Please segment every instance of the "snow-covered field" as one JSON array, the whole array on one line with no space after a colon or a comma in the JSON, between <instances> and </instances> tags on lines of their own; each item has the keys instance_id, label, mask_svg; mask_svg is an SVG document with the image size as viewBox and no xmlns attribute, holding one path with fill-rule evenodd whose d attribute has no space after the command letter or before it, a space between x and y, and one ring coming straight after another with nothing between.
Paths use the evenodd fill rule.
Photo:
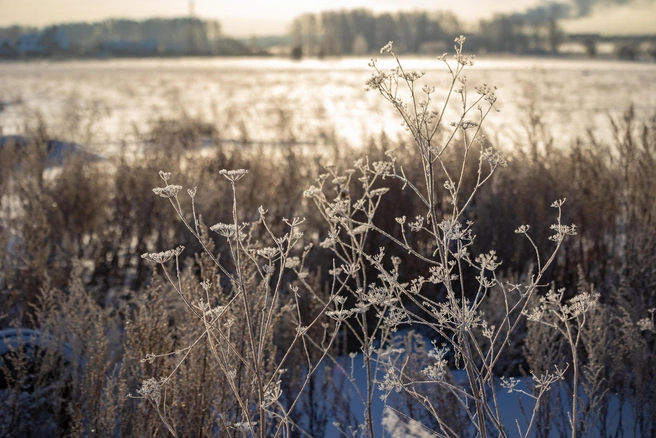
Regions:
<instances>
[{"instance_id":1,"label":"snow-covered field","mask_svg":"<svg viewBox=\"0 0 656 438\"><path fill-rule=\"evenodd\" d=\"M137 141L138 133L147 132L151 122L159 118L199 117L216 126L222 139L247 139L264 142L282 138L312 143L321 135L335 135L354 145L361 144L366 137L384 131L393 136L403 132L391 107L372 91L366 93L364 83L371 73L365 58L293 61L273 58L222 58L218 59L164 59L6 63L0 64L0 123L5 134L22 133L26 122L34 124L38 116L47 123L51 132L67 140L92 144L97 152L104 154L115 150L120 141ZM532 117L539 116L541 125L555 136L556 145L565 146L586 127L596 126L595 135L604 136L598 127L606 125L607 115L619 116L633 103L640 119L651 117L656 107L656 64L612 61L524 58L496 58L481 56L467 72L469 89L484 82L498 86L498 105L502 112L489 118L487 136L498 140L499 146L523 137ZM443 65L434 58L402 58L405 68L427 71L424 80L437 88L437 100L446 93L449 77ZM380 68L392 67L392 63L381 56Z\"/></svg>"}]
</instances>

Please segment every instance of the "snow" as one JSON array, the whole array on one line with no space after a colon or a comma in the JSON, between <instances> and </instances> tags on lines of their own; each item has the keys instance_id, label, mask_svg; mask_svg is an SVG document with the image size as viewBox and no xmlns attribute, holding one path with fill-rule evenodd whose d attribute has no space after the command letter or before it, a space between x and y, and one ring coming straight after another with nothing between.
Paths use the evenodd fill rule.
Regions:
<instances>
[{"instance_id":1,"label":"snow","mask_svg":"<svg viewBox=\"0 0 656 438\"><path fill-rule=\"evenodd\" d=\"M502 423L508 437L522 437L526 431L531 413L534 407L534 400L521 392L530 392L528 385L532 379L517 377L518 382L512 393L502 387L500 379L496 380L495 387ZM364 406L358 393L365 395L367 376L362 352L354 357L342 357L338 359L342 369L334 366L331 377L334 382L344 381L346 383L338 395L348 400L350 413L358 424L364 424ZM548 437L569 436L570 423L568 417L571 401L566 383L564 382L552 387L552 408L557 409L555 400L560 398L562 406L555 414ZM635 436L636 432L633 420L634 409L628 402L621 406L617 395L610 394L609 413L606 423L607 430L612 431L616 430L621 426L624 436ZM386 403L380 397L384 394L376 387L373 400L372 415L376 437L393 436L383 431L383 420ZM340 419L334 418L328 421L325 437L334 438L345 437L332 423ZM452 370L451 372L456 382L465 383L467 379L465 370ZM597 424L588 425L588 436L601 436L601 424L597 420ZM336 399L336 394L330 392L324 395L328 404ZM538 426L534 424L528 437L537 437ZM388 404L393 407L398 400L392 395L388 400ZM376 378L380 380L384 377L382 370L378 370ZM469 435L475 437L475 430L472 424ZM357 390L349 381L349 376L357 385ZM318 377L325 376L325 371L319 370ZM428 433L424 435L412 435L415 436L434 436ZM582 403L587 401L582 394ZM521 429L522 435L518 432L518 424ZM339 416L347 416L344 412Z\"/></svg>"}]
</instances>

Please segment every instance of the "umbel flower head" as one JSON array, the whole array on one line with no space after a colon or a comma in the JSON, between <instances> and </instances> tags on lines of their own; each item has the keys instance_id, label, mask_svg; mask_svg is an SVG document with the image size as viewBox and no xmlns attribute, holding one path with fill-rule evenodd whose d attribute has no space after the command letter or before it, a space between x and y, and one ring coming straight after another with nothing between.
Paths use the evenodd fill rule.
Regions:
<instances>
[{"instance_id":1,"label":"umbel flower head","mask_svg":"<svg viewBox=\"0 0 656 438\"><path fill-rule=\"evenodd\" d=\"M234 224L217 223L217 224L211 226L209 230L216 232L221 235L225 237L230 237L234 235L238 230L236 225Z\"/></svg>"},{"instance_id":2,"label":"umbel flower head","mask_svg":"<svg viewBox=\"0 0 656 438\"><path fill-rule=\"evenodd\" d=\"M162 197L167 198L175 197L182 188L182 186L178 185L168 185L165 187L157 187L152 189L155 194Z\"/></svg>"},{"instance_id":3,"label":"umbel flower head","mask_svg":"<svg viewBox=\"0 0 656 438\"><path fill-rule=\"evenodd\" d=\"M142 387L136 391L144 398L149 400L158 406L160 402L161 398L161 393L162 383L158 381L154 378L151 378L142 382Z\"/></svg>"},{"instance_id":4,"label":"umbel flower head","mask_svg":"<svg viewBox=\"0 0 656 438\"><path fill-rule=\"evenodd\" d=\"M387 53L391 53L393 49L393 41L389 41L385 46L380 49L380 53L382 54Z\"/></svg>"},{"instance_id":5,"label":"umbel flower head","mask_svg":"<svg viewBox=\"0 0 656 438\"><path fill-rule=\"evenodd\" d=\"M219 173L232 182L235 182L242 178L248 173L249 173L249 170L245 169L241 169L231 170L222 169Z\"/></svg>"},{"instance_id":6,"label":"umbel flower head","mask_svg":"<svg viewBox=\"0 0 656 438\"><path fill-rule=\"evenodd\" d=\"M156 253L145 253L141 255L143 259L157 263L163 264L170 260L173 256L177 257L184 251L184 246L178 246L177 248L170 250L162 252Z\"/></svg>"}]
</instances>

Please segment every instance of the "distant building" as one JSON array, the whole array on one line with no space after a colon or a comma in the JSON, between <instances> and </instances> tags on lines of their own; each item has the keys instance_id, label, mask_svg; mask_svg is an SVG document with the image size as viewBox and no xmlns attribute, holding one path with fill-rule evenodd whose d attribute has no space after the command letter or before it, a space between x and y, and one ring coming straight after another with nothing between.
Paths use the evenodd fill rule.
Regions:
<instances>
[{"instance_id":1,"label":"distant building","mask_svg":"<svg viewBox=\"0 0 656 438\"><path fill-rule=\"evenodd\" d=\"M25 34L18 38L15 49L18 56L22 57L47 56L57 53L65 52L70 49L70 42L67 33L56 26L51 26L38 33Z\"/></svg>"},{"instance_id":2,"label":"distant building","mask_svg":"<svg viewBox=\"0 0 656 438\"><path fill-rule=\"evenodd\" d=\"M138 41L115 40L113 41L104 41L102 44L102 51L111 56L152 56L158 54L158 42L154 40Z\"/></svg>"},{"instance_id":3,"label":"distant building","mask_svg":"<svg viewBox=\"0 0 656 438\"><path fill-rule=\"evenodd\" d=\"M52 26L43 30L40 35L40 45L43 46L48 53L63 52L70 50L70 41L67 33L56 26Z\"/></svg>"},{"instance_id":4,"label":"distant building","mask_svg":"<svg viewBox=\"0 0 656 438\"><path fill-rule=\"evenodd\" d=\"M0 59L4 58L6 59L17 58L18 53L12 42L8 40L0 40Z\"/></svg>"},{"instance_id":5,"label":"distant building","mask_svg":"<svg viewBox=\"0 0 656 438\"><path fill-rule=\"evenodd\" d=\"M40 44L41 34L35 33L23 35L18 39L16 48L18 55L23 56L41 56L46 54L46 49Z\"/></svg>"}]
</instances>

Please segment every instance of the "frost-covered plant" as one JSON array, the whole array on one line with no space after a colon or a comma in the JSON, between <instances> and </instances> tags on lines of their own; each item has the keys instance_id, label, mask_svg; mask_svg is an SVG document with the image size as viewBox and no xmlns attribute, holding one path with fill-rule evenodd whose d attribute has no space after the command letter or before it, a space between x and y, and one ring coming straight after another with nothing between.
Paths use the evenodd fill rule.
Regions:
<instances>
[{"instance_id":1,"label":"frost-covered plant","mask_svg":"<svg viewBox=\"0 0 656 438\"><path fill-rule=\"evenodd\" d=\"M170 202L182 223L199 243L218 273L215 278L203 277L193 288L183 285L179 264L184 247L157 253L144 253L142 258L158 264L201 331L190 345L173 353L181 357L175 367L164 375L148 377L136 395L149 401L171 434L176 436L176 426L166 414L166 388L192 350L206 346L235 399L231 408L216 414L217 424L227 431L263 436L286 435L303 426L294 422L292 413L315 371L326 358L338 368L343 366L330 350L341 328L345 328L360 347L366 377L363 388L347 373L364 407L364 423L356 426L336 424L345 436L379 436L372 416L375 392L381 390L386 407L385 427L394 433L419 427L417 421L431 424L437 436L459 436L464 428L451 409L437 409L438 405L458 406L478 436L509 436L502 421L495 368L527 318L548 325L564 335L572 350L575 388L579 369L577 347L586 312L594 306L598 295L585 291L563 304L563 292L553 290L539 297L545 276L567 236L576 235L576 227L562 221L563 199L554 202L555 217L546 260L525 224L515 230L535 249L534 272L517 282L504 281L499 272L500 261L494 249L474 254L475 224L467 216L479 191L507 161L501 152L487 146L481 128L490 113L497 110L495 88L483 83L470 94L464 69L473 65L473 57L463 54L464 36L455 39L454 63L441 56L450 78L441 106L433 110L438 89L423 83L424 72L406 71L393 51L391 42L380 51L393 57L394 68L383 71L374 58L368 63L375 71L365 84L391 103L412 136L422 171L419 180L407 175L392 149L382 161L356 160L348 170L331 165L303 195L314 202L328 229L318 245L333 252L330 292L324 296L307 281L309 273L304 266L309 246L301 250L303 218L283 219L289 231L278 237L273 231L261 206L255 223L246 223L239 217L236 184L249 173L244 169L220 171L232 186L231 220L205 228L196 212L196 188L187 191L191 204L191 214L184 213L181 202L182 186L169 183L171 174L159 172L165 185L152 191ZM540 405L552 384L564 378L566 369L555 364L534 374L530 391L519 390L514 378L503 378L500 385L512 392L523 392L535 402L524 430L516 423L520 436L529 436ZM393 229L385 229L378 220L382 201L390 195L387 181L397 181L418 200L422 210L411 219L400 211ZM286 394L285 369L299 357L303 358L306 375L294 394ZM431 348L419 347L424 341L400 342L393 337L400 326L421 327L424 334L436 340ZM229 260L219 260L207 232L217 233L221 244L228 248ZM502 312L492 318L484 305L492 293L501 296ZM301 313L301 299L306 295L320 305L312 316ZM287 344L274 344L273 337L282 328L293 333ZM571 417L572 435L577 433L577 395L574 389ZM402 266L412 261L424 271L406 278ZM372 249L369 241L374 234L386 238L391 245ZM407 410L392 407L392 393L404 394ZM450 363L463 370L467 381L457 382L450 374ZM152 362L171 352L156 352L144 358ZM408 358L423 348L421 361ZM401 414L408 417L404 427L397 425ZM425 410L421 415L410 415L418 406ZM540 305L530 309L537 297ZM454 168L453 157L460 159Z\"/></svg>"},{"instance_id":2,"label":"frost-covered plant","mask_svg":"<svg viewBox=\"0 0 656 438\"><path fill-rule=\"evenodd\" d=\"M576 296L565 302L564 297L565 288L556 290L552 287L545 295L539 298L539 305L528 311L523 312L530 321L542 324L555 330L564 337L570 349L573 364L572 403L569 421L571 426L572 436L576 436L579 427L578 423L579 395L580 363L578 350L581 338L582 330L586 322L586 317L590 310L596 307L600 295L595 291L586 287L584 283L580 283Z\"/></svg>"},{"instance_id":3,"label":"frost-covered plant","mask_svg":"<svg viewBox=\"0 0 656 438\"><path fill-rule=\"evenodd\" d=\"M168 431L174 436L178 436L175 425L168 417L165 394L166 388L194 349L207 348L231 391L234 402L230 411L216 413L216 420L222 429L258 436L289 436L291 429L302 429L292 418L292 414L305 388L333 343L340 328L340 321L329 325L325 313L339 303L338 286L330 297L324 299L306 280L308 273L303 264L310 246L297 250L303 238L302 218L282 219L288 230L282 237L275 235L266 219L267 211L260 206L257 220L251 224L241 221L238 213L236 183L249 174L247 169L219 171L230 183L233 197L232 201L231 222L211 225L208 230L217 234L221 243L229 248L230 261L219 260L196 208L197 188L186 190L191 204L191 215L184 214L181 197L182 186L170 184L171 173L161 171L160 176L166 185L152 189L155 194L169 200L182 223L197 240L218 272L214 278L203 278L192 289L183 284L180 265L183 247L156 253L143 253L142 258L160 265L169 283L184 303L190 318L196 322L200 333L191 344L174 352L152 352L143 359L150 362L172 355L178 356L177 365L165 375L151 377L145 380L135 396L147 400L157 412ZM303 380L294 394L283 394L283 381L288 368L298 365L300 360L305 367ZM300 298L303 293L321 302L321 309L315 314L304 314ZM274 337L282 324L294 330L287 343L275 341ZM268 246L257 238L270 241Z\"/></svg>"},{"instance_id":4,"label":"frost-covered plant","mask_svg":"<svg viewBox=\"0 0 656 438\"><path fill-rule=\"evenodd\" d=\"M367 89L378 91L395 109L413 138L423 171L423 179L417 181L410 178L398 164L394 151L387 152L387 161L359 160L342 172L331 166L304 195L314 201L331 229L320 246L333 250L339 267L334 272L338 283L354 304L330 315L350 329L361 345L368 381L363 400L365 411L364 436L376 436L371 414L375 375L380 367L384 372L383 380L377 382L383 392L402 391L415 397L435 418L440 436L457 436L441 413L431 407L426 395L420 392L418 383L432 391L447 391L461 405L479 436L508 436L502 423L493 370L528 314L533 320L546 321L542 307L528 313L529 304L536 295L565 238L576 234L576 227L561 222L564 198L551 204L556 211L549 255L545 261L530 235L528 225L520 225L515 232L525 237L535 250L535 272L521 283L504 282L497 273L500 263L494 250L478 254L471 254L475 237L473 223L466 214L479 190L507 162L501 152L485 146L481 126L492 111L497 110L495 88L483 83L471 94L463 70L473 64L473 57L462 53L465 37L455 39L455 62L448 62L446 54L441 57L451 78L441 108L432 110L437 87L420 83L425 73L405 70L389 43L380 51L393 57L394 68L382 70L375 58L369 64L375 71L366 83ZM405 360L391 359L389 348L407 356L413 352L393 347L392 336L401 323L421 327L424 332L443 341L429 355L435 362L426 368L420 381L408 372ZM397 230L382 229L375 220L377 210L388 189L379 185L387 179L397 180L421 201L425 211L413 218L396 216ZM578 344L578 336L571 332L571 321L579 321L598 298L593 294L582 294L564 304L552 293L543 298L561 311L562 325L552 325L567 334L573 352ZM565 369L556 368L533 377L535 406L526 430L517 430L521 436L528 436L540 402L552 383L564 378ZM367 247L367 239L373 232L384 236L408 256L387 255L385 248L370 252ZM488 320L481 304L493 293L502 295L505 308L501 318L494 323ZM453 356L457 367L464 369L468 380L464 385L455 385L448 377L447 352ZM424 274L410 278L401 277L400 266L411 258L426 266ZM457 168L450 167L446 160L446 153L461 157ZM473 167L476 175L474 183L466 180L467 171ZM502 384L512 392L516 382L504 380ZM572 417L576 419L576 400L574 396ZM579 358L574 354L575 370Z\"/></svg>"}]
</instances>

